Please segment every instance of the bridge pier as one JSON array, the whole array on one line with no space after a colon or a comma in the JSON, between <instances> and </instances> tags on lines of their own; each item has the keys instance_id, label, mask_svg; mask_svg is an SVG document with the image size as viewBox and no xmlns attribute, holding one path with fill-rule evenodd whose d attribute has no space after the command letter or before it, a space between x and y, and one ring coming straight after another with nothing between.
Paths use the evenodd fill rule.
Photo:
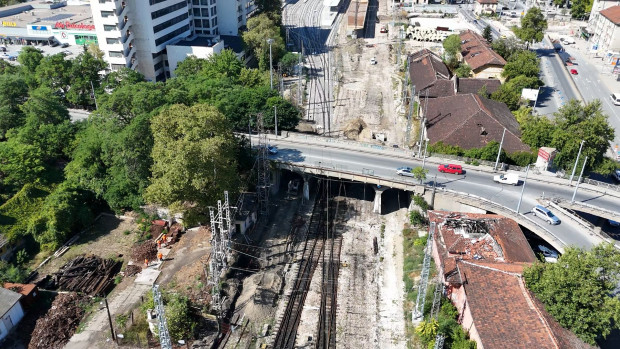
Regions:
<instances>
[{"instance_id":1,"label":"bridge pier","mask_svg":"<svg viewBox=\"0 0 620 349\"><path fill-rule=\"evenodd\" d=\"M272 169L270 174L271 178L270 179L271 186L270 187L270 192L273 196L279 192L281 177L281 170L279 169Z\"/></svg>"},{"instance_id":2,"label":"bridge pier","mask_svg":"<svg viewBox=\"0 0 620 349\"><path fill-rule=\"evenodd\" d=\"M303 176L302 174L303 182L302 192L304 202L310 199L309 190L309 184L310 176L304 174Z\"/></svg>"},{"instance_id":3,"label":"bridge pier","mask_svg":"<svg viewBox=\"0 0 620 349\"><path fill-rule=\"evenodd\" d=\"M373 209L373 213L376 213L381 214L381 202L382 193L388 188L379 187L381 188L375 187L374 186L375 191L375 195Z\"/></svg>"}]
</instances>

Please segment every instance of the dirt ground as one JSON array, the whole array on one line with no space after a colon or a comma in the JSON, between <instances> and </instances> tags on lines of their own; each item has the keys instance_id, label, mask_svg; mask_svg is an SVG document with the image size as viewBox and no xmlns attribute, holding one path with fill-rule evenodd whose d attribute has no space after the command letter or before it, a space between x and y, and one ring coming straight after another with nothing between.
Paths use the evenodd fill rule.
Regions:
<instances>
[{"instance_id":1,"label":"dirt ground","mask_svg":"<svg viewBox=\"0 0 620 349\"><path fill-rule=\"evenodd\" d=\"M80 238L74 243L68 251L58 258L52 257L48 263L47 263L38 270L38 277L41 278L50 273L55 272L63 265L77 256L83 254L92 254L104 258L122 258L127 262L132 247L137 238L136 230L137 226L133 218L126 218L124 219L109 215L101 215L95 223L93 227L81 234Z\"/></svg>"}]
</instances>

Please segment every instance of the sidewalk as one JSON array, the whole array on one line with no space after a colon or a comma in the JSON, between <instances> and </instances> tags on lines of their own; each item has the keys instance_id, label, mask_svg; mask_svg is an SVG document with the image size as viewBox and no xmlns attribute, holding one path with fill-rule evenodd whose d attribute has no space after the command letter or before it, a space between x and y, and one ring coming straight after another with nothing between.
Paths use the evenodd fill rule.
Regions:
<instances>
[{"instance_id":1,"label":"sidewalk","mask_svg":"<svg viewBox=\"0 0 620 349\"><path fill-rule=\"evenodd\" d=\"M589 48L591 47L592 43L581 38L575 36L575 44L571 45L567 45L568 50L577 48L578 53L580 54L580 58L590 64L597 67L598 73L598 78L606 86L608 90L613 92L620 90L620 83L612 73L613 66L605 61L600 52L592 52Z\"/></svg>"}]
</instances>

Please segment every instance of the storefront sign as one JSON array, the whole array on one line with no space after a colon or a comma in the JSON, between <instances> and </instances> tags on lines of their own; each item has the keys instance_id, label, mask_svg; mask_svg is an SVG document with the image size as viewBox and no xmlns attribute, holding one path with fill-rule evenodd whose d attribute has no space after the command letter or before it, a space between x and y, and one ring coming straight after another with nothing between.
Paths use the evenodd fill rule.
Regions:
<instances>
[{"instance_id":1,"label":"storefront sign","mask_svg":"<svg viewBox=\"0 0 620 349\"><path fill-rule=\"evenodd\" d=\"M17 27L17 26L16 22L2 21L2 26L7 27Z\"/></svg>"},{"instance_id":2,"label":"storefront sign","mask_svg":"<svg viewBox=\"0 0 620 349\"><path fill-rule=\"evenodd\" d=\"M86 30L91 31L95 30L95 26L91 24L76 23L72 23L67 21L65 22L60 22L60 21L55 24L54 28L59 29L67 29Z\"/></svg>"},{"instance_id":3,"label":"storefront sign","mask_svg":"<svg viewBox=\"0 0 620 349\"><path fill-rule=\"evenodd\" d=\"M49 30L47 26L31 26L31 30L36 31L47 31Z\"/></svg>"}]
</instances>

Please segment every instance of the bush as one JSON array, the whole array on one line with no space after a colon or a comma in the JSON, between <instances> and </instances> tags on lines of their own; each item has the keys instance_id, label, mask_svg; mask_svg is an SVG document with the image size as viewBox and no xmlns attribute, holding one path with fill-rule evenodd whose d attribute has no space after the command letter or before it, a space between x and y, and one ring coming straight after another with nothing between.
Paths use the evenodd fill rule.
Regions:
<instances>
[{"instance_id":1,"label":"bush","mask_svg":"<svg viewBox=\"0 0 620 349\"><path fill-rule=\"evenodd\" d=\"M422 196L418 195L412 195L412 198L415 204L416 205L422 209L423 211L427 211L429 207L429 205Z\"/></svg>"},{"instance_id":2,"label":"bush","mask_svg":"<svg viewBox=\"0 0 620 349\"><path fill-rule=\"evenodd\" d=\"M410 212L410 216L409 216L411 224L417 226L423 225L425 223L425 219L424 217L419 210L414 210Z\"/></svg>"},{"instance_id":3,"label":"bush","mask_svg":"<svg viewBox=\"0 0 620 349\"><path fill-rule=\"evenodd\" d=\"M510 164L514 164L518 166L524 167L533 163L536 162L537 157L537 153L522 151L524 152L517 152L509 154L508 154L506 163L507 162Z\"/></svg>"},{"instance_id":4,"label":"bush","mask_svg":"<svg viewBox=\"0 0 620 349\"><path fill-rule=\"evenodd\" d=\"M431 153L437 153L441 154L461 156L464 154L464 150L461 148L457 146L449 145L445 144L441 141L438 142L433 144L429 144L428 147L428 152Z\"/></svg>"}]
</instances>

